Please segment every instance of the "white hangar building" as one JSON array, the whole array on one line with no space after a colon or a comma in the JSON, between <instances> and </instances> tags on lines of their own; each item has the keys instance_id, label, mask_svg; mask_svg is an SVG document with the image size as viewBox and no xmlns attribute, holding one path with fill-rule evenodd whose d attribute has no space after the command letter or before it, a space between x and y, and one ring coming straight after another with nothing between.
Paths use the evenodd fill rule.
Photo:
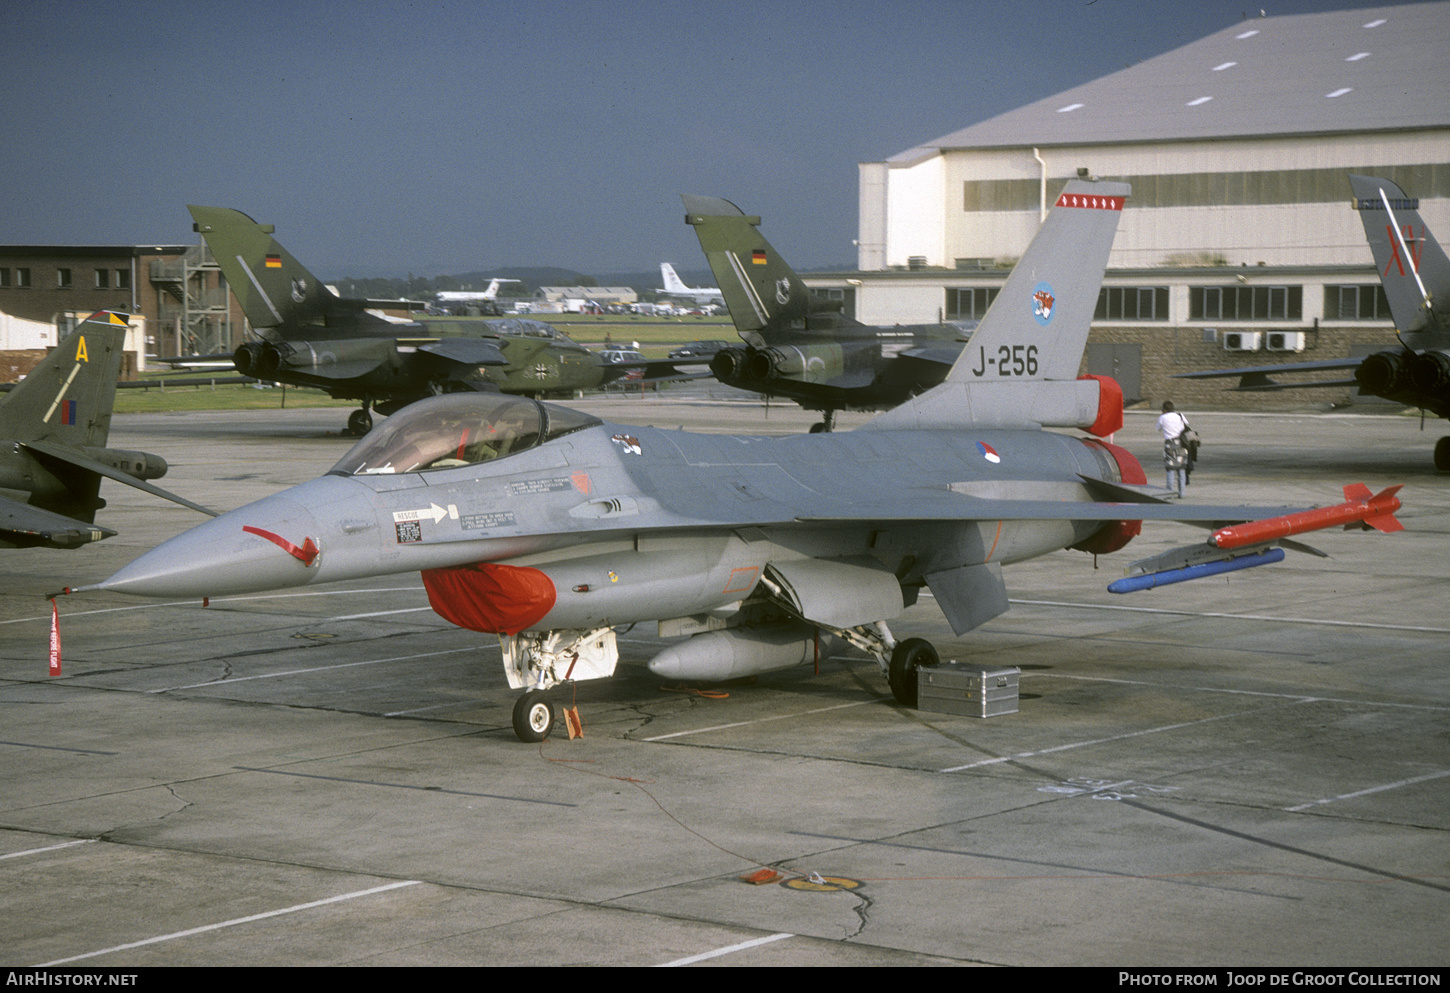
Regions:
<instances>
[{"instance_id":1,"label":"white hangar building","mask_svg":"<svg viewBox=\"0 0 1450 993\"><path fill-rule=\"evenodd\" d=\"M1128 395L1156 403L1164 397L1239 407L1242 394L1225 394L1225 381L1171 381L1172 372L1270 362L1274 355L1225 352L1232 347L1277 350L1285 361L1358 355L1393 347L1392 330L1346 176L1353 171L1388 178L1421 201L1421 216L1446 244L1450 239L1450 5L1442 2L1243 20L1213 35L1116 73L912 148L881 162L861 163L858 273L815 274L807 280L817 293L841 298L848 313L868 323L979 319L1065 182L1080 172L1133 184L1121 221L1089 346L1089 371L1117 374ZM1275 394L1277 403L1351 399L1346 389Z\"/></svg>"}]
</instances>

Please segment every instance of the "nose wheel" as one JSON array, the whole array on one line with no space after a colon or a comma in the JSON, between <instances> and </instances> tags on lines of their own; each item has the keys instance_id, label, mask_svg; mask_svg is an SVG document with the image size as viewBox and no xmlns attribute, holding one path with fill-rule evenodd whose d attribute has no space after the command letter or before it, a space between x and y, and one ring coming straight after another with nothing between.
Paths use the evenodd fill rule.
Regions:
<instances>
[{"instance_id":1,"label":"nose wheel","mask_svg":"<svg viewBox=\"0 0 1450 993\"><path fill-rule=\"evenodd\" d=\"M513 726L517 737L522 741L528 743L536 743L545 740L552 730L555 723L555 712L550 694L542 690L529 690L516 701L512 715Z\"/></svg>"}]
</instances>

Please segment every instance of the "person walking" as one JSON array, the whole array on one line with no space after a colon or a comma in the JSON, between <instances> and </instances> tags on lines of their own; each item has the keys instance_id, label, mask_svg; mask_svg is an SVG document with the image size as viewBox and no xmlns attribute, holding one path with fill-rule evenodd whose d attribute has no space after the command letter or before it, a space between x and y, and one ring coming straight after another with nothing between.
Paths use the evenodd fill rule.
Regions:
<instances>
[{"instance_id":1,"label":"person walking","mask_svg":"<svg viewBox=\"0 0 1450 993\"><path fill-rule=\"evenodd\" d=\"M1188 429L1188 424L1184 416L1176 411L1172 402L1164 401L1157 425L1164 440L1164 461L1166 476L1166 487L1182 497L1189 470L1189 452L1182 436Z\"/></svg>"}]
</instances>

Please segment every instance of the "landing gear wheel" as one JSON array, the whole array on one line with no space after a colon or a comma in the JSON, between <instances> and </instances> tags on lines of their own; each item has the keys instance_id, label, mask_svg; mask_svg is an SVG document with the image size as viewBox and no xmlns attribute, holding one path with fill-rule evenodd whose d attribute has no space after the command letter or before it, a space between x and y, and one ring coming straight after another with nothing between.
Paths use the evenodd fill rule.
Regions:
<instances>
[{"instance_id":1,"label":"landing gear wheel","mask_svg":"<svg viewBox=\"0 0 1450 993\"><path fill-rule=\"evenodd\" d=\"M372 416L368 410L364 408L355 411L348 417L347 428L349 435L361 437L370 432L373 426Z\"/></svg>"},{"instance_id":2,"label":"landing gear wheel","mask_svg":"<svg viewBox=\"0 0 1450 993\"><path fill-rule=\"evenodd\" d=\"M915 708L918 702L918 681L917 666L936 667L939 663L939 656L931 644L924 639L910 638L897 644L892 653L888 671L888 683L896 700L901 704Z\"/></svg>"},{"instance_id":3,"label":"landing gear wheel","mask_svg":"<svg viewBox=\"0 0 1450 993\"><path fill-rule=\"evenodd\" d=\"M1442 471L1450 471L1450 435L1437 440L1434 450L1434 464L1436 469Z\"/></svg>"},{"instance_id":4,"label":"landing gear wheel","mask_svg":"<svg viewBox=\"0 0 1450 993\"><path fill-rule=\"evenodd\" d=\"M547 738L555 723L555 715L552 701L546 691L530 690L522 695L516 702L513 709L512 718L515 733L521 741L529 743L541 742Z\"/></svg>"}]
</instances>

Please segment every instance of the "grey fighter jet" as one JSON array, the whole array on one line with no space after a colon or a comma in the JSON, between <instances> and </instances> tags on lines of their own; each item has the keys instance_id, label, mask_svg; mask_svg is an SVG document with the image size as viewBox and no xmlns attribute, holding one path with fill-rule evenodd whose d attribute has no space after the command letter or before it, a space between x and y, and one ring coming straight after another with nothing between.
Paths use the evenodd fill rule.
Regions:
<instances>
[{"instance_id":1,"label":"grey fighter jet","mask_svg":"<svg viewBox=\"0 0 1450 993\"><path fill-rule=\"evenodd\" d=\"M150 551L93 588L164 597L234 594L420 570L434 610L458 626L500 636L508 681L524 692L514 710L514 730L526 742L547 736L555 720L554 686L612 674L618 658L614 627L657 620L662 637L682 637L648 662L660 677L718 681L807 662L833 636L875 655L897 700L914 705L918 667L937 664L936 650L922 638L897 639L888 627L928 587L955 631L963 634L1008 609L1002 566L1069 547L1102 554L1125 546L1146 518L1206 523L1253 520L1281 509L1176 505L1154 496L1135 457L1102 438L1121 425L1122 399L1109 380L1076 377L1104 267L1129 187L1122 183L1072 181L1063 193L975 337L943 384L852 431L778 438L707 435L617 424L528 398L460 394L425 400L400 412L362 441L325 476L221 516ZM1273 542L1256 534L1222 554L1209 547L1159 563L1178 573L1214 558L1250 561ZM1393 494L1381 494L1373 509L1345 512L1391 530ZM1082 428L1099 437L1078 437L1046 428Z\"/></svg>"},{"instance_id":2,"label":"grey fighter jet","mask_svg":"<svg viewBox=\"0 0 1450 993\"><path fill-rule=\"evenodd\" d=\"M109 478L213 516L213 512L146 482L164 476L169 466L155 454L106 447L127 322L124 315L98 311L79 325L0 402L0 548L38 547L73 548L114 535L115 531L94 525L95 513L106 504L98 495L102 478Z\"/></svg>"}]
</instances>

